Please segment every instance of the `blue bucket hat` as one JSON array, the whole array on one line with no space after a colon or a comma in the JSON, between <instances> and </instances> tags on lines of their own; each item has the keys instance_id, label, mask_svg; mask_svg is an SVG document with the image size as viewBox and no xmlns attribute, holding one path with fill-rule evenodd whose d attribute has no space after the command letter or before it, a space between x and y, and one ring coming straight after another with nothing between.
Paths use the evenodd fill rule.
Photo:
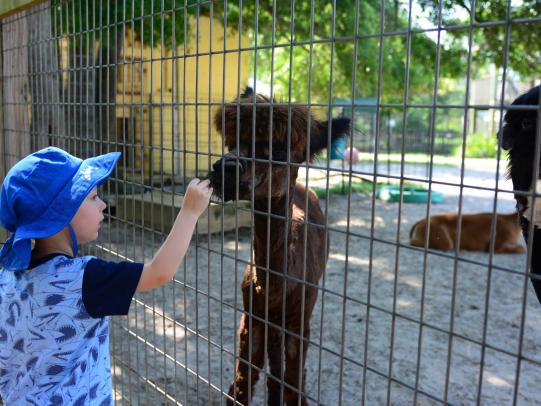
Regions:
<instances>
[{"instance_id":1,"label":"blue bucket hat","mask_svg":"<svg viewBox=\"0 0 541 406\"><path fill-rule=\"evenodd\" d=\"M20 161L10 169L3 182L0 197L0 223L11 235L6 241L0 251L0 267L11 271L27 269L30 263L32 239L52 236L68 226L71 234L74 256L77 252L77 245L74 233L70 223L83 201L93 188L105 182L113 170L120 156L118 151L83 160L55 147L49 147L31 154Z\"/></svg>"}]
</instances>

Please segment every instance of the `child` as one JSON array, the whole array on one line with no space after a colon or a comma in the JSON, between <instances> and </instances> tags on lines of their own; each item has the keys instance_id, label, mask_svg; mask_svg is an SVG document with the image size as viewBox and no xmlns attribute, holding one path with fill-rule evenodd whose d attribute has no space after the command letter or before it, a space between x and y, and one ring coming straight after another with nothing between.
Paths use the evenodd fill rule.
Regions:
<instances>
[{"instance_id":1,"label":"child","mask_svg":"<svg viewBox=\"0 0 541 406\"><path fill-rule=\"evenodd\" d=\"M0 198L0 224L12 233L0 252L0 396L5 404L44 405L76 404L107 405L113 404L109 351L108 315L126 315L134 293L149 290L163 285L172 279L186 252L198 218L207 207L212 191L208 181L193 180L187 188L182 208L168 237L149 263L109 262L91 256L77 257L77 245L96 240L106 205L97 194L96 188L110 176L120 155L115 152L83 160L53 146L34 153L21 160L9 171L3 183ZM31 248L32 239L36 244Z\"/></svg>"}]
</instances>

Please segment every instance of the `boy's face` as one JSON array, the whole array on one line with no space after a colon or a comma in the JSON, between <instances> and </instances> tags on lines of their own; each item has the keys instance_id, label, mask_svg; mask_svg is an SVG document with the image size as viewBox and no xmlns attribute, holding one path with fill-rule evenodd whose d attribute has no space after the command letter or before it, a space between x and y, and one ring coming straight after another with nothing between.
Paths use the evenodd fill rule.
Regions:
<instances>
[{"instance_id":1,"label":"boy's face","mask_svg":"<svg viewBox=\"0 0 541 406\"><path fill-rule=\"evenodd\" d=\"M97 194L97 188L95 187L87 196L79 208L71 222L73 228L76 235L78 244L82 244L93 241L97 238L99 229L104 218L103 211L106 207L106 205Z\"/></svg>"}]
</instances>

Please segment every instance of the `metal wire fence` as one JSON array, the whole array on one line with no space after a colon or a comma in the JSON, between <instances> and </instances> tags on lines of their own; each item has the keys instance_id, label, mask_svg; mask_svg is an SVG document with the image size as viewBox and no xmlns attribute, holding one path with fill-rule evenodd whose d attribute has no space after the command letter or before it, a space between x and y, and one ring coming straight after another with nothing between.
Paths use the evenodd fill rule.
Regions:
<instances>
[{"instance_id":1,"label":"metal wire fence","mask_svg":"<svg viewBox=\"0 0 541 406\"><path fill-rule=\"evenodd\" d=\"M212 177L217 196L201 218L187 256L171 284L134 297L128 317L111 317L111 352L115 401L119 404L223 404L231 401L276 404L509 404L532 405L541 402L538 378L541 371L541 312L530 282L534 235L517 253L500 253L496 215L515 212L514 188L506 174L507 158L496 139L512 100L538 82L540 20L539 1L516 2L346 1L294 0L286 2L131 0L60 0L38 4L2 19L3 173L29 152L47 145L59 146L82 158L115 150L123 153L117 169L102 191L109 208L98 241L83 251L104 258L142 262L149 260L165 238L182 204L184 188L192 177ZM448 230L458 240L485 241L480 252L461 250L457 243L442 251L425 238L417 246L410 244L415 222L443 211L455 215ZM456 218L479 212L488 213L488 223L456 226ZM511 246L521 233L515 216L508 224ZM336 135L342 121L324 122L347 117L352 125ZM541 111L538 102L526 108L538 115ZM345 145L331 138L345 135ZM314 160L305 157L320 148ZM536 191L523 193L535 200ZM318 196L303 192L311 187Z\"/></svg>"}]
</instances>

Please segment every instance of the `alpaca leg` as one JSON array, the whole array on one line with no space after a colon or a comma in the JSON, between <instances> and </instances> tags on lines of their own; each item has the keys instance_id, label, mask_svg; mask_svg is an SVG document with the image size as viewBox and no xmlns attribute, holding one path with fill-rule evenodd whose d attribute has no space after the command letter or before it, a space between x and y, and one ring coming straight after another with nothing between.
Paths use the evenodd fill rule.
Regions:
<instances>
[{"instance_id":1,"label":"alpaca leg","mask_svg":"<svg viewBox=\"0 0 541 406\"><path fill-rule=\"evenodd\" d=\"M264 360L263 341L264 327L262 323L252 319L252 327L250 331L249 324L250 318L246 314L242 314L239 332L239 358L237 361L235 378L229 389L229 394L234 400L228 399L228 405L249 405L251 394L258 379L259 375L259 371L263 366Z\"/></svg>"},{"instance_id":2,"label":"alpaca leg","mask_svg":"<svg viewBox=\"0 0 541 406\"><path fill-rule=\"evenodd\" d=\"M283 404L283 394L281 390L282 386L280 382L282 376L283 366L282 333L276 329L269 327L269 337L267 347L270 375L267 379L268 403L269 406L278 406Z\"/></svg>"},{"instance_id":3,"label":"alpaca leg","mask_svg":"<svg viewBox=\"0 0 541 406\"><path fill-rule=\"evenodd\" d=\"M305 364L308 344L306 341L302 341L302 350L301 347L301 341L296 337L286 335L286 340L285 357L286 363L285 378L285 382L295 389L285 388L284 391L284 400L287 405L298 405L300 400L300 405L308 405L304 394L305 374ZM309 326L305 326L303 333L303 337L305 340L309 339L310 333ZM293 331L295 334L300 335L300 330Z\"/></svg>"}]
</instances>

